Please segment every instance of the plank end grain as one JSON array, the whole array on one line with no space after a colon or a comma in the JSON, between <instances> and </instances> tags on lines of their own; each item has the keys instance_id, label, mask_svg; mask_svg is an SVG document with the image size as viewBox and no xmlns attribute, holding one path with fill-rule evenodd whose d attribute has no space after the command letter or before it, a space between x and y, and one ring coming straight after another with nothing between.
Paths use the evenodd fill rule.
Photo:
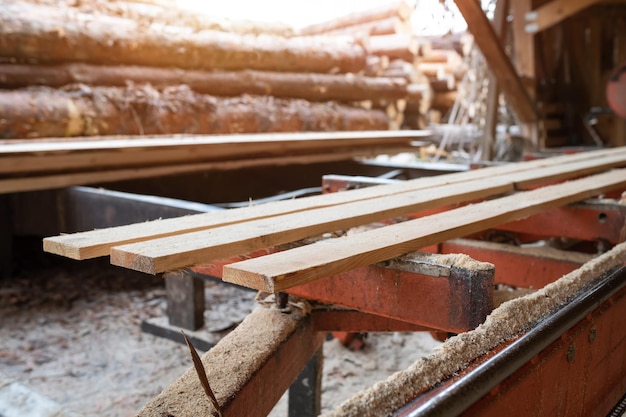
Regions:
<instances>
[{"instance_id":1,"label":"plank end grain","mask_svg":"<svg viewBox=\"0 0 626 417\"><path fill-rule=\"evenodd\" d=\"M236 284L245 287L269 293L276 293L277 291L275 286L273 277L257 272L247 270L238 266L234 267L230 265L225 265L223 269L222 279L226 282ZM246 261L241 262L236 262L237 265L241 264Z\"/></svg>"},{"instance_id":2,"label":"plank end grain","mask_svg":"<svg viewBox=\"0 0 626 417\"><path fill-rule=\"evenodd\" d=\"M111 248L110 257L110 263L113 265L118 266L153 275L155 275L159 272L155 264L155 260L149 256L145 256L139 253L127 251L124 246Z\"/></svg>"},{"instance_id":3,"label":"plank end grain","mask_svg":"<svg viewBox=\"0 0 626 417\"><path fill-rule=\"evenodd\" d=\"M76 260L83 260L105 255L109 253L100 254L96 251L85 251L81 246L81 238L75 235L59 235L61 236L48 237L43 239L43 248L44 252L55 254Z\"/></svg>"}]
</instances>

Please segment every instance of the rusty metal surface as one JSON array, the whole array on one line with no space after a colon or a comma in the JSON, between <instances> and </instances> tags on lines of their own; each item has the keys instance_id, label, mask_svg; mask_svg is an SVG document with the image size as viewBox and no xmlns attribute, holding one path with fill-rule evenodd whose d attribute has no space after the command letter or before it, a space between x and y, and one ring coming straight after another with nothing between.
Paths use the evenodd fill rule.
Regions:
<instances>
[{"instance_id":1,"label":"rusty metal surface","mask_svg":"<svg viewBox=\"0 0 626 417\"><path fill-rule=\"evenodd\" d=\"M482 322L493 307L493 270L485 271L473 271L465 269L450 268L450 276L432 276L377 266L363 267L322 280L292 288L288 292L305 298L342 306L430 328L456 333L472 329Z\"/></svg>"},{"instance_id":2,"label":"rusty metal surface","mask_svg":"<svg viewBox=\"0 0 626 417\"><path fill-rule=\"evenodd\" d=\"M521 220L501 225L497 229L510 231L542 237L560 237L592 241L603 240L612 244L620 243L626 239L626 207L613 201L591 201L584 203L548 210Z\"/></svg>"},{"instance_id":3,"label":"rusty metal surface","mask_svg":"<svg viewBox=\"0 0 626 417\"><path fill-rule=\"evenodd\" d=\"M596 283L554 314L514 341L505 343L480 363L472 365L456 377L431 392L421 396L394 414L398 417L433 416L535 416L606 416L626 390L626 332L622 322L626 311L626 269L623 268Z\"/></svg>"},{"instance_id":4,"label":"rusty metal surface","mask_svg":"<svg viewBox=\"0 0 626 417\"><path fill-rule=\"evenodd\" d=\"M578 256L568 256L564 253L562 259L547 256L549 250L545 249L546 254L542 255L539 249L531 254L527 253L521 248L489 242L476 242L466 239L458 239L442 243L439 247L440 253L464 253L475 259L496 264L495 283L505 284L517 287L539 289L581 266L586 261L591 259L590 255L587 260L583 253Z\"/></svg>"}]
</instances>

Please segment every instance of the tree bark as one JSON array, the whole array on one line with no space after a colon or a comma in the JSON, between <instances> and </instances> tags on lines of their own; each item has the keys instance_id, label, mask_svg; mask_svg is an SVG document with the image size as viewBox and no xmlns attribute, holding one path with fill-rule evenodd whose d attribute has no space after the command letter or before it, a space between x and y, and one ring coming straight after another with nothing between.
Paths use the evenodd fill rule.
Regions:
<instances>
[{"instance_id":1,"label":"tree bark","mask_svg":"<svg viewBox=\"0 0 626 417\"><path fill-rule=\"evenodd\" d=\"M81 83L98 86L125 86L129 81L135 83L149 83L157 87L172 86L186 84L193 90L200 93L222 96L234 96L246 94L306 99L312 101L357 101L370 99L374 97L385 99L398 99L407 97L407 81L396 78L369 77L347 74L286 73L250 70L234 71L215 71L185 70L166 68L127 66L98 66L76 63L77 64L42 65L0 64L0 88L17 88L35 85L58 87L75 83Z\"/></svg>"},{"instance_id":2,"label":"tree bark","mask_svg":"<svg viewBox=\"0 0 626 417\"><path fill-rule=\"evenodd\" d=\"M0 56L25 62L57 63L68 62L83 62L106 65L117 64L155 66L171 66L188 69L250 69L301 72L358 72L364 69L366 56L365 49L350 37L300 37L288 38L266 35L243 35L209 30L197 31L193 29L155 24L145 24L127 19L104 15L81 13L73 9L62 9L24 4L10 4L0 8Z\"/></svg>"},{"instance_id":3,"label":"tree bark","mask_svg":"<svg viewBox=\"0 0 626 417\"><path fill-rule=\"evenodd\" d=\"M351 107L330 102L324 103L313 103L298 99L287 100L270 97L246 96L230 98L221 98L195 93L185 86L172 87L159 91L149 86L107 87L88 88L84 84L64 89L52 89L45 87L0 92L0 139L106 135L130 135L188 133L198 134L360 130L384 130L389 128L388 118L383 111Z\"/></svg>"},{"instance_id":4,"label":"tree bark","mask_svg":"<svg viewBox=\"0 0 626 417\"><path fill-rule=\"evenodd\" d=\"M71 0L2 0L6 4L18 4L26 2L38 5L51 6L57 8L67 8L84 13L93 14L99 14L130 19L148 25L152 23L157 23L165 25L192 28L196 31L205 30L214 30L244 34L267 34L287 37L295 35L294 30L291 26L282 23L244 20L234 20L226 18L222 18L207 14L178 7L175 1L161 3L154 1L120 1L98 0L81 1Z\"/></svg>"}]
</instances>

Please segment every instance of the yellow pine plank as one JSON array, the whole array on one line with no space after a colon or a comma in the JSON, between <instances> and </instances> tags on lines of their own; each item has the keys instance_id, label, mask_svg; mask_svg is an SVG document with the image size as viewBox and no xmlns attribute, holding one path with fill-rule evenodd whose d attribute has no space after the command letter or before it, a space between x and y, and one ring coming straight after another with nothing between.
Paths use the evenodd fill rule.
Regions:
<instances>
[{"instance_id":1,"label":"yellow pine plank","mask_svg":"<svg viewBox=\"0 0 626 417\"><path fill-rule=\"evenodd\" d=\"M271 203L255 207L249 207L225 211L187 216L180 218L155 221L58 236L44 239L44 250L49 252L76 259L84 259L109 255L110 248L114 246L180 234L306 210L310 210L348 203L450 184L457 182L470 181L506 175L512 175L514 179L523 180L526 187L534 180L541 176L541 170L554 166L562 167L571 164L584 163L602 167L607 157L616 158L623 163L626 159L626 147L622 148L596 151L487 168L461 173L457 173L417 179L395 184L377 186L356 190ZM577 164L575 171L583 169Z\"/></svg>"},{"instance_id":2,"label":"yellow pine plank","mask_svg":"<svg viewBox=\"0 0 626 417\"><path fill-rule=\"evenodd\" d=\"M244 254L255 250L291 242L315 235L400 216L421 210L464 201L484 198L512 191L514 186L507 180L491 179L487 185L478 181L467 183L454 184L369 200L355 202L318 209L312 212L299 212L217 228L114 247L111 250L111 264L152 274L196 264L209 260Z\"/></svg>"},{"instance_id":3,"label":"yellow pine plank","mask_svg":"<svg viewBox=\"0 0 626 417\"><path fill-rule=\"evenodd\" d=\"M450 211L373 230L350 236L322 241L313 244L266 256L235 263L224 267L223 280L248 287L270 292L277 292L359 267L390 259L442 241L460 237L511 221L520 219L549 208L560 206L594 196L610 190L626 187L626 169L621 169L517 194L463 207Z\"/></svg>"}]
</instances>

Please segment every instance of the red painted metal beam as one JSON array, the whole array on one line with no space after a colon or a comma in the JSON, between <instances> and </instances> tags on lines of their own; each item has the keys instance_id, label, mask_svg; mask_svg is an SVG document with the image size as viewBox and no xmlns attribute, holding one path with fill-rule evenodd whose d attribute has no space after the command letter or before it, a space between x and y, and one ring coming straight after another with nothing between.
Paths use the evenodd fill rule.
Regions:
<instances>
[{"instance_id":1,"label":"red painted metal beam","mask_svg":"<svg viewBox=\"0 0 626 417\"><path fill-rule=\"evenodd\" d=\"M387 268L379 266L366 266L311 283L293 288L285 292L308 299L336 305L432 329L456 333L472 329L481 323L493 308L493 270L474 271L467 269L432 264L432 268L446 275L432 276L394 268ZM219 260L190 268L193 272L220 278L224 265L250 257L259 256L277 250L269 249L234 258ZM401 265L402 261L394 264Z\"/></svg>"},{"instance_id":2,"label":"red painted metal beam","mask_svg":"<svg viewBox=\"0 0 626 417\"><path fill-rule=\"evenodd\" d=\"M434 329L457 333L472 329L482 323L493 307L493 275L456 271L448 277L426 275L375 266L366 266L322 280L289 289L287 292L305 298L342 306Z\"/></svg>"},{"instance_id":3,"label":"red painted metal beam","mask_svg":"<svg viewBox=\"0 0 626 417\"><path fill-rule=\"evenodd\" d=\"M622 242L626 239L626 206L616 203L594 204L575 205L548 210L519 221L512 222L498 226L497 229L545 237L563 237L572 239L593 241L602 240L615 244Z\"/></svg>"},{"instance_id":4,"label":"red painted metal beam","mask_svg":"<svg viewBox=\"0 0 626 417\"><path fill-rule=\"evenodd\" d=\"M539 248L525 249L497 243L475 241L464 239L458 239L442 243L439 248L440 253L464 253L477 260L495 264L495 283L507 284L517 287L538 289L568 273L578 268L585 262L591 259L591 255L564 252L549 248Z\"/></svg>"}]
</instances>

